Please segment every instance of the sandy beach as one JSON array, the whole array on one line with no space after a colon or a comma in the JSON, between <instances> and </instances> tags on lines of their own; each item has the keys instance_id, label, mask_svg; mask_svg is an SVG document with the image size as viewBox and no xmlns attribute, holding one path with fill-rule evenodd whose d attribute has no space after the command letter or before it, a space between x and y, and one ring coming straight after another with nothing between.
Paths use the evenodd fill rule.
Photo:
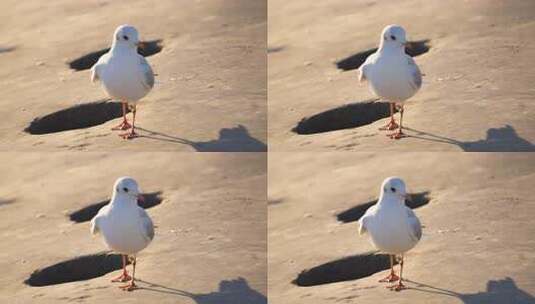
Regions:
<instances>
[{"instance_id":1,"label":"sandy beach","mask_svg":"<svg viewBox=\"0 0 535 304\"><path fill-rule=\"evenodd\" d=\"M128 303L151 302L163 303L234 304L243 301L256 304L267 303L266 262L267 249L266 230L266 155L262 153L243 153L238 155L178 153L134 153L126 157L121 153L57 153L0 153L0 205L2 250L0 254L0 267L4 270L0 282L0 303L105 303L117 301ZM151 205L147 210L156 225L154 241L139 254L136 275L140 289L132 292L125 292L116 287L121 283L110 283L111 279L120 273L120 260L103 253L106 248L100 236L93 237L89 232L90 208L109 199L115 179L125 175L133 176L137 181L144 193L152 194ZM71 282L77 276L95 276ZM37 270L41 270L41 275L30 276ZM68 263L63 268L57 263Z\"/></svg>"},{"instance_id":2,"label":"sandy beach","mask_svg":"<svg viewBox=\"0 0 535 304\"><path fill-rule=\"evenodd\" d=\"M389 1L347 1L339 0L322 2L269 0L268 35L269 137L270 151L500 151L534 151L535 131L535 108L533 101L535 94L532 84L535 80L535 43L531 37L535 27L535 3L530 1L434 1L410 0L395 4ZM418 42L415 46L415 60L424 74L422 89L406 102L404 124L410 137L397 141L390 140L378 128L387 123L388 107L370 106L359 107L354 105L375 97L364 84L359 84L357 68L378 44L381 31L387 24L400 24L406 29L409 41Z\"/></svg>"},{"instance_id":3,"label":"sandy beach","mask_svg":"<svg viewBox=\"0 0 535 304\"><path fill-rule=\"evenodd\" d=\"M535 266L533 217L535 210L531 187L535 180L535 157L529 153L484 154L434 153L271 153L269 165L268 291L270 303L467 303L532 303L535 299L535 276L530 270ZM401 176L417 204L414 210L424 226L422 239L406 256L404 275L408 289L398 292L388 290L378 280L388 275L389 261L369 254L374 248L367 238L358 236L358 215L377 199L381 183L387 176Z\"/></svg>"},{"instance_id":4,"label":"sandy beach","mask_svg":"<svg viewBox=\"0 0 535 304\"><path fill-rule=\"evenodd\" d=\"M404 1L161 0L22 1L4 0L0 5L0 179L0 303L96 303L263 304L417 303L518 304L535 303L535 201L531 191L535 182L535 1L408 0ZM360 236L358 221L378 200L381 182L389 176L400 176L406 182L410 198L405 203L421 219L423 234L417 245L406 254L403 276L407 290L395 292L379 281L389 273L389 255L376 249L367 235ZM154 222L155 238L137 255L136 290L126 292L110 281L122 272L122 256L106 247L101 235L91 235L90 221L109 202L115 180L128 175L138 181L145 201L137 201ZM422 88L404 104L403 126L406 137L395 140L379 129L388 123L390 103L375 96L366 83L359 83L358 69L380 44L383 27L393 24L401 25L407 33L406 53L412 56L422 73ZM155 74L155 87L137 103L136 129L140 136L127 140L111 129L122 122L122 101L110 99L101 84L91 82L91 68L115 41L126 45L108 77L123 97L143 95L151 86L149 69L141 70L134 48L147 60ZM129 249L147 244L151 225L137 226L140 210L126 208L128 216L114 222L112 232ZM407 86L405 59L400 42L398 50L379 71L379 82L393 87L395 99L419 86ZM393 231L405 219L395 213L388 229L376 225L390 247L400 239L404 246L416 240L413 234ZM140 43L123 33L112 35L118 26L129 23L139 31ZM149 233L131 236L126 225Z\"/></svg>"},{"instance_id":5,"label":"sandy beach","mask_svg":"<svg viewBox=\"0 0 535 304\"><path fill-rule=\"evenodd\" d=\"M77 2L58 0L44 6L38 2L3 1L0 5L0 33L3 37L0 41L0 88L3 106L0 110L0 150L104 151L115 150L144 151L265 151L267 135L266 94L266 1L233 0L229 1L89 1ZM138 28L142 41L161 41L150 49L151 53L161 49L147 58L157 76L154 89L139 102L137 120L142 137L129 141L122 140L110 128L120 123L120 106L108 107L101 105L77 110L72 107L99 101L107 97L100 84L91 84L89 66L75 66L83 70L72 69L68 64L87 55L110 47L112 36L116 27L127 22ZM51 114L50 128L37 128L38 135L24 131L35 118L41 118ZM64 131L68 123L72 129Z\"/></svg>"}]
</instances>

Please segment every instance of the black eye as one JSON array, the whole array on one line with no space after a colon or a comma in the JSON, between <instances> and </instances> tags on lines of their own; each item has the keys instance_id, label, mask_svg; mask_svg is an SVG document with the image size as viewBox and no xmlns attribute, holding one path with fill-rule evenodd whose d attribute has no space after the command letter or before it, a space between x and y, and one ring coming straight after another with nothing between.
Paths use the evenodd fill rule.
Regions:
<instances>
[{"instance_id":1,"label":"black eye","mask_svg":"<svg viewBox=\"0 0 535 304\"><path fill-rule=\"evenodd\" d=\"M124 192L128 192L128 188L124 187L123 190Z\"/></svg>"},{"instance_id":2,"label":"black eye","mask_svg":"<svg viewBox=\"0 0 535 304\"><path fill-rule=\"evenodd\" d=\"M393 188L390 188L391 191L395 193L396 191L396 189L392 187Z\"/></svg>"},{"instance_id":3,"label":"black eye","mask_svg":"<svg viewBox=\"0 0 535 304\"><path fill-rule=\"evenodd\" d=\"M397 38L393 35L391 35L390 38L395 41L396 39Z\"/></svg>"},{"instance_id":4,"label":"black eye","mask_svg":"<svg viewBox=\"0 0 535 304\"><path fill-rule=\"evenodd\" d=\"M128 36L124 35L123 38L123 39L127 41L128 40L129 40Z\"/></svg>"}]
</instances>

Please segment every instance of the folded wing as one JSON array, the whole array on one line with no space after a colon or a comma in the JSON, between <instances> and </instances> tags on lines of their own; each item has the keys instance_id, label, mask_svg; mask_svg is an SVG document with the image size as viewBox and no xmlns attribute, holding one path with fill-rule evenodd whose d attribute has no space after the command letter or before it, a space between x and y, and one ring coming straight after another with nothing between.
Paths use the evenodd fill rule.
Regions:
<instances>
[{"instance_id":1,"label":"folded wing","mask_svg":"<svg viewBox=\"0 0 535 304\"><path fill-rule=\"evenodd\" d=\"M141 222L141 233L148 243L149 242L154 238L154 226L152 221L147 213L143 208L139 208L139 214Z\"/></svg>"},{"instance_id":2,"label":"folded wing","mask_svg":"<svg viewBox=\"0 0 535 304\"><path fill-rule=\"evenodd\" d=\"M366 210L365 214L359 219L359 235L362 235L368 232L368 228L367 226L369 223L371 217L375 212L376 209L376 205L374 205L372 206Z\"/></svg>"},{"instance_id":3,"label":"folded wing","mask_svg":"<svg viewBox=\"0 0 535 304\"><path fill-rule=\"evenodd\" d=\"M377 57L377 53L374 53L372 54L366 58L365 62L360 66L358 70L359 72L359 82L362 82L368 79L368 75L370 67L372 66L375 61L376 57Z\"/></svg>"},{"instance_id":4,"label":"folded wing","mask_svg":"<svg viewBox=\"0 0 535 304\"><path fill-rule=\"evenodd\" d=\"M152 89L154 85L154 74L151 67L147 61L143 56L139 56L140 58L140 67L142 74L141 81L143 86L148 90Z\"/></svg>"},{"instance_id":5,"label":"folded wing","mask_svg":"<svg viewBox=\"0 0 535 304\"><path fill-rule=\"evenodd\" d=\"M109 57L109 53L105 53L107 54L102 55L97 62L91 68L91 80L93 83L100 80L100 70L105 66L107 62Z\"/></svg>"},{"instance_id":6,"label":"folded wing","mask_svg":"<svg viewBox=\"0 0 535 304\"><path fill-rule=\"evenodd\" d=\"M420 240L422 235L421 224L418 218L412 209L408 208L406 208L407 212L409 227L409 233L412 240L416 242Z\"/></svg>"},{"instance_id":7,"label":"folded wing","mask_svg":"<svg viewBox=\"0 0 535 304\"><path fill-rule=\"evenodd\" d=\"M413 58L409 56L407 56L408 60L409 74L410 75L409 79L409 83L411 87L415 90L421 89L420 88L422 84L422 76L419 68Z\"/></svg>"},{"instance_id":8,"label":"folded wing","mask_svg":"<svg viewBox=\"0 0 535 304\"><path fill-rule=\"evenodd\" d=\"M107 206L102 207L97 214L91 221L91 226L90 230L93 235L100 233L100 229L99 222L102 216L103 216L108 213L109 205L105 205Z\"/></svg>"}]
</instances>

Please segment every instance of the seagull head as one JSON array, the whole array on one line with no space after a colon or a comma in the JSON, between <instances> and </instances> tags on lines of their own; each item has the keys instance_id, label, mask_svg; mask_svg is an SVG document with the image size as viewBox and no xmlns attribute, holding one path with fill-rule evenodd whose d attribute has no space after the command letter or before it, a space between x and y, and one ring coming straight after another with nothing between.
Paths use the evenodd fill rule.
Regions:
<instances>
[{"instance_id":1,"label":"seagull head","mask_svg":"<svg viewBox=\"0 0 535 304\"><path fill-rule=\"evenodd\" d=\"M126 198L129 198L129 201L134 201L137 203L138 200L143 201L143 197L140 190L137 182L133 178L129 177L122 177L117 179L114 186L114 196Z\"/></svg>"},{"instance_id":2,"label":"seagull head","mask_svg":"<svg viewBox=\"0 0 535 304\"><path fill-rule=\"evenodd\" d=\"M129 48L136 49L139 44L139 36L138 32L136 28L130 25L122 25L117 27L114 33L113 42L112 46L120 46Z\"/></svg>"},{"instance_id":3,"label":"seagull head","mask_svg":"<svg viewBox=\"0 0 535 304\"><path fill-rule=\"evenodd\" d=\"M388 25L382 30L380 45L380 49L388 48L389 49L404 49L407 42L406 37L406 33L402 26L396 25Z\"/></svg>"},{"instance_id":4,"label":"seagull head","mask_svg":"<svg viewBox=\"0 0 535 304\"><path fill-rule=\"evenodd\" d=\"M381 197L388 197L395 198L404 202L407 197L406 186L404 182L401 178L397 177L388 177L383 181L381 189Z\"/></svg>"}]
</instances>

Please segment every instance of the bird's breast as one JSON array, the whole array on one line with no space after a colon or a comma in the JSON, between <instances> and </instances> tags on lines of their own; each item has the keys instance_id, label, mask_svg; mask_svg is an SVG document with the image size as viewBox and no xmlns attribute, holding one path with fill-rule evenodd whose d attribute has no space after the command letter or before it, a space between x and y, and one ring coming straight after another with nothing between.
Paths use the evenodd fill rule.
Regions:
<instances>
[{"instance_id":1,"label":"bird's breast","mask_svg":"<svg viewBox=\"0 0 535 304\"><path fill-rule=\"evenodd\" d=\"M101 232L108 247L117 252L127 254L132 254L140 251L146 247L148 243L141 233L140 221L138 219L138 215L133 207L132 210L125 208L123 209L110 211L108 215L101 220Z\"/></svg>"},{"instance_id":2,"label":"bird's breast","mask_svg":"<svg viewBox=\"0 0 535 304\"><path fill-rule=\"evenodd\" d=\"M111 97L122 101L135 102L148 94L149 90L143 85L141 80L143 76L140 68L140 64L138 58L134 56L124 56L122 59L121 56L112 56L103 69L100 76L102 84L105 90Z\"/></svg>"},{"instance_id":3,"label":"bird's breast","mask_svg":"<svg viewBox=\"0 0 535 304\"><path fill-rule=\"evenodd\" d=\"M410 84L410 77L412 77L406 57L396 57L392 58L379 58L370 69L368 77L370 89L378 96L389 101L394 101L401 102L413 96L417 91Z\"/></svg>"},{"instance_id":4,"label":"bird's breast","mask_svg":"<svg viewBox=\"0 0 535 304\"><path fill-rule=\"evenodd\" d=\"M391 210L377 213L370 222L369 228L370 236L374 245L380 250L389 253L394 253L398 254L403 253L413 248L416 244L409 235L406 213L402 210L397 208Z\"/></svg>"}]
</instances>

